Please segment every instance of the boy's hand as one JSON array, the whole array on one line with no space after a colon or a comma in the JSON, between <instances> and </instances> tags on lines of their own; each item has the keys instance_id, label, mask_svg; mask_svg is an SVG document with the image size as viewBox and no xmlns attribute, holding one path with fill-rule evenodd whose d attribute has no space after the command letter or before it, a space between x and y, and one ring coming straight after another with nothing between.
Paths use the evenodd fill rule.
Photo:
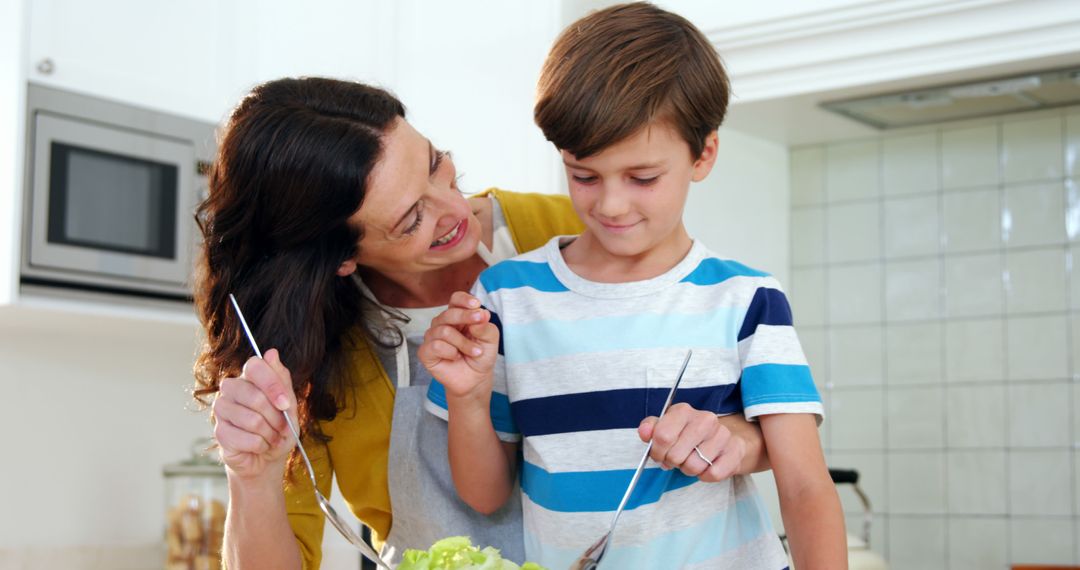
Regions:
<instances>
[{"instance_id":1,"label":"boy's hand","mask_svg":"<svg viewBox=\"0 0 1080 570\"><path fill-rule=\"evenodd\" d=\"M475 398L488 402L492 386L493 370L498 348L499 334L497 327L490 322L490 312L481 308L479 300L465 292L455 292L452 296L447 309L433 320L418 353L419 360L445 387L448 398Z\"/></svg>"},{"instance_id":2,"label":"boy's hand","mask_svg":"<svg viewBox=\"0 0 1080 570\"><path fill-rule=\"evenodd\" d=\"M653 441L650 457L667 469L677 467L688 476L697 476L701 481L714 482L726 479L736 473L745 453L746 443L721 423L713 412L697 410L685 403L678 403L671 406L661 420L651 416L644 419L638 427L639 436L644 442Z\"/></svg>"}]
</instances>

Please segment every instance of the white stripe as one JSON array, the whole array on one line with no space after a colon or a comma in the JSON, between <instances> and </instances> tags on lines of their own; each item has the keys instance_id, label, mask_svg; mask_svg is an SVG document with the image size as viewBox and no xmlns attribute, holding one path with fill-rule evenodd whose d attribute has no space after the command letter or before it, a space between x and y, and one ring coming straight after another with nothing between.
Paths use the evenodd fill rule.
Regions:
<instances>
[{"instance_id":1,"label":"white stripe","mask_svg":"<svg viewBox=\"0 0 1080 570\"><path fill-rule=\"evenodd\" d=\"M822 404L818 402L801 402L797 403L773 403L754 405L746 408L744 411L745 419L752 420L762 415L777 414L792 414L803 413L815 415L817 424L820 426L824 419L824 413Z\"/></svg>"},{"instance_id":2,"label":"white stripe","mask_svg":"<svg viewBox=\"0 0 1080 570\"><path fill-rule=\"evenodd\" d=\"M636 429L612 429L589 432L587 436L588 445L582 445L582 434L577 432L528 437L523 448L524 460L552 473L594 471L601 465L606 470L635 469L647 445L638 437ZM650 459L647 464L648 468L659 466Z\"/></svg>"},{"instance_id":3,"label":"white stripe","mask_svg":"<svg viewBox=\"0 0 1080 570\"><path fill-rule=\"evenodd\" d=\"M500 289L488 294L497 299L494 303L504 323L527 323L539 320L556 320L591 319L618 316L649 314L694 314L711 312L724 307L736 307L742 309L739 313L744 314L763 278L739 276L725 281L719 296L717 286L701 286L688 283L676 283L649 297L649 307L642 307L642 298L606 299L598 303L596 299L570 292L543 292L527 287ZM741 327L741 319L732 326Z\"/></svg>"},{"instance_id":4,"label":"white stripe","mask_svg":"<svg viewBox=\"0 0 1080 570\"><path fill-rule=\"evenodd\" d=\"M739 351L744 363L744 368L762 364L779 364L808 365L807 361L794 328L786 325L759 325L753 335L746 338L739 342Z\"/></svg>"},{"instance_id":5,"label":"white stripe","mask_svg":"<svg viewBox=\"0 0 1080 570\"><path fill-rule=\"evenodd\" d=\"M564 355L541 361L512 364L507 372L515 379L511 396L513 401L555 395L643 387L671 387L688 348L673 348L640 349L593 354ZM734 350L710 348L696 348L679 389L735 383L739 377L737 354Z\"/></svg>"}]
</instances>

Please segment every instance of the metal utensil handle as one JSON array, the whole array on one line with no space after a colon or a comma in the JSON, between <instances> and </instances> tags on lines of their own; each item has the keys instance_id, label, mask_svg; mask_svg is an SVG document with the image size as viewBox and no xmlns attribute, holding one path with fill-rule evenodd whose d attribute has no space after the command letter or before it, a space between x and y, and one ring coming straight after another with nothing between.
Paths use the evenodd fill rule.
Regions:
<instances>
[{"instance_id":1,"label":"metal utensil handle","mask_svg":"<svg viewBox=\"0 0 1080 570\"><path fill-rule=\"evenodd\" d=\"M654 441L650 440L629 484L617 508L609 528L609 532L613 531L619 518L633 491L643 471L644 466L647 461ZM658 417L658 420L663 417L673 400L674 395L680 384L688 364L692 355L692 350L689 350L682 364L674 384L668 393L667 397Z\"/></svg>"}]
</instances>

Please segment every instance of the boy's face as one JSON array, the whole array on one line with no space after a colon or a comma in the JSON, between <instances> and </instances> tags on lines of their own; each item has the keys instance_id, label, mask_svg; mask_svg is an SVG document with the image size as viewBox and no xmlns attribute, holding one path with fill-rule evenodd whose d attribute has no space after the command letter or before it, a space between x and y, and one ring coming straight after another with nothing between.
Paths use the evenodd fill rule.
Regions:
<instances>
[{"instance_id":1,"label":"boy's face","mask_svg":"<svg viewBox=\"0 0 1080 570\"><path fill-rule=\"evenodd\" d=\"M578 215L603 249L613 255L625 257L641 257L685 237L682 215L690 184L705 179L716 160L717 133L710 133L701 156L695 159L691 154L690 147L667 122L653 122L629 137L585 159L579 159L566 151L561 151L568 178L569 193Z\"/></svg>"}]
</instances>

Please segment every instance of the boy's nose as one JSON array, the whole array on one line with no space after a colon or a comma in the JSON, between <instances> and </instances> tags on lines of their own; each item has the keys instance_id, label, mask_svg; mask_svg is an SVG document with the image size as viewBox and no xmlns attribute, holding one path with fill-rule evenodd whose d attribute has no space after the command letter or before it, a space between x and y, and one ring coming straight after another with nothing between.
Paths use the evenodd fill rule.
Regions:
<instances>
[{"instance_id":1,"label":"boy's nose","mask_svg":"<svg viewBox=\"0 0 1080 570\"><path fill-rule=\"evenodd\" d=\"M628 212L628 201L625 193L616 188L612 188L608 187L601 190L598 197L594 211L599 216L610 219L616 219L622 216Z\"/></svg>"}]
</instances>

